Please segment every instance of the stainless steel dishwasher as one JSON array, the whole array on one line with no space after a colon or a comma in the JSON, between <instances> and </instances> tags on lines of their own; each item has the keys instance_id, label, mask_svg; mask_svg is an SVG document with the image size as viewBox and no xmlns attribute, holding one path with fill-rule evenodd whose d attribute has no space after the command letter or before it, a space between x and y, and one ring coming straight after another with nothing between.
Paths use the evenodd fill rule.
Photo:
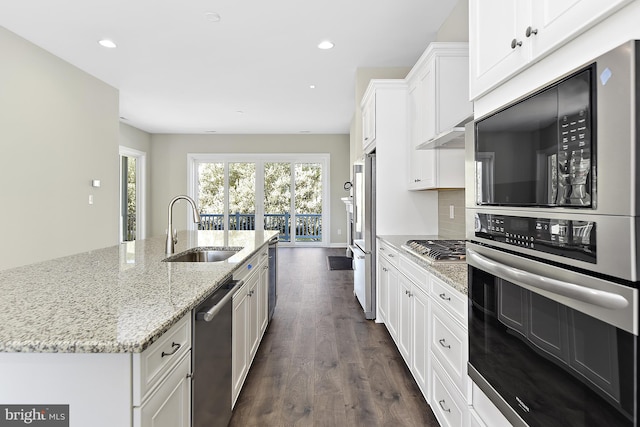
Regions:
<instances>
[{"instance_id":1,"label":"stainless steel dishwasher","mask_svg":"<svg viewBox=\"0 0 640 427\"><path fill-rule=\"evenodd\" d=\"M192 312L193 318L193 334L192 357L193 374L192 383L192 427L226 427L230 420L232 412L231 396L232 392L232 298L234 293L245 282L230 279L204 301Z\"/></svg>"}]
</instances>

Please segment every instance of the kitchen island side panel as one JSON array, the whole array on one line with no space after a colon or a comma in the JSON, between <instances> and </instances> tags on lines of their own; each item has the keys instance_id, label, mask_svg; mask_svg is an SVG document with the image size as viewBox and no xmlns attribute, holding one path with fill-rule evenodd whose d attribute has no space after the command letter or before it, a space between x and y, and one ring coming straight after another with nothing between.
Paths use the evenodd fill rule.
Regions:
<instances>
[{"instance_id":1,"label":"kitchen island side panel","mask_svg":"<svg viewBox=\"0 0 640 427\"><path fill-rule=\"evenodd\" d=\"M131 353L0 353L0 376L3 385L0 389L0 405L19 405L27 410L34 406L59 405L69 405L69 427L76 427L124 427L131 426L131 413L132 409L131 390L132 372ZM5 420L5 414L1 413L0 420Z\"/></svg>"}]
</instances>

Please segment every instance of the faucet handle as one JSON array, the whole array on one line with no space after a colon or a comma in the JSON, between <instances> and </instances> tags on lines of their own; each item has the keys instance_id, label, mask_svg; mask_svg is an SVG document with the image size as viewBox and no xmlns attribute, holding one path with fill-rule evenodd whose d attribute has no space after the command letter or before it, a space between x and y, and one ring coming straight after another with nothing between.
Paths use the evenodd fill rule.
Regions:
<instances>
[{"instance_id":1,"label":"faucet handle","mask_svg":"<svg viewBox=\"0 0 640 427\"><path fill-rule=\"evenodd\" d=\"M175 245L178 241L177 236L177 229L174 229L173 232L172 237L173 235L173 242Z\"/></svg>"}]
</instances>

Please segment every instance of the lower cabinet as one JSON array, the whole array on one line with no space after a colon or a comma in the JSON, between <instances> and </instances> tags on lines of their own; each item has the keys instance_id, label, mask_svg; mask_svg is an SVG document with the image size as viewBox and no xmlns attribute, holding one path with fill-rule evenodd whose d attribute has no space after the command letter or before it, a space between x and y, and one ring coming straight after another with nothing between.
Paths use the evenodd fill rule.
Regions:
<instances>
[{"instance_id":1,"label":"lower cabinet","mask_svg":"<svg viewBox=\"0 0 640 427\"><path fill-rule=\"evenodd\" d=\"M133 355L133 427L189 427L191 419L191 314L185 316L168 330L161 338L144 351Z\"/></svg>"},{"instance_id":2,"label":"lower cabinet","mask_svg":"<svg viewBox=\"0 0 640 427\"><path fill-rule=\"evenodd\" d=\"M266 246L259 254L252 258L247 265L251 267L244 276L240 276L245 282L233 296L232 315L232 406L234 406L239 395L268 323L268 256L262 256L267 250Z\"/></svg>"},{"instance_id":3,"label":"lower cabinet","mask_svg":"<svg viewBox=\"0 0 640 427\"><path fill-rule=\"evenodd\" d=\"M190 426L191 418L191 380L190 376L191 368L191 353L189 351L156 390L152 392L146 401L139 407L134 408L134 427L186 427Z\"/></svg>"},{"instance_id":4,"label":"lower cabinet","mask_svg":"<svg viewBox=\"0 0 640 427\"><path fill-rule=\"evenodd\" d=\"M382 320L385 324L425 398L430 404L440 424L449 427L467 427L469 422L469 409L468 405L469 383L466 369L468 357L468 342L465 313L461 313L460 303L466 303L463 295L433 275L426 269L402 254L396 254L397 264L392 264L385 254L378 251L378 271L379 285L378 312L382 314Z\"/></svg>"}]
</instances>

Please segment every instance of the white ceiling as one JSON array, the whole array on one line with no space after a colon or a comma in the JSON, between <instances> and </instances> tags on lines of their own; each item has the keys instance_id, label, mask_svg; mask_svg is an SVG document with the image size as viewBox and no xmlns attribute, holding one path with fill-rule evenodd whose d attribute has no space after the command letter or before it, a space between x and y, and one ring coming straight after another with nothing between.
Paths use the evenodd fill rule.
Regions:
<instances>
[{"instance_id":1,"label":"white ceiling","mask_svg":"<svg viewBox=\"0 0 640 427\"><path fill-rule=\"evenodd\" d=\"M1 0L0 5L0 25L119 89L120 95L120 112L124 122L151 133L299 133L348 133L355 106L355 76L357 68L412 66L430 42L434 40L438 29L455 5L455 0L147 0ZM105 49L96 42L105 37L118 44L116 49ZM334 41L335 48L324 51L315 46L324 39ZM219 22L209 21L207 12L216 12L221 18Z\"/></svg>"}]
</instances>

